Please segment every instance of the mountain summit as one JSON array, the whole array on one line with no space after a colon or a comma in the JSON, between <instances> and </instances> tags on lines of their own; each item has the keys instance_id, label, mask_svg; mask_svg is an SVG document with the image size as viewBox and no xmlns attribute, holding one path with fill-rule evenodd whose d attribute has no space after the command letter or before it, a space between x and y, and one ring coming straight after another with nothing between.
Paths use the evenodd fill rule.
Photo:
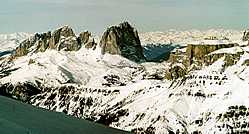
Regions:
<instances>
[{"instance_id":1,"label":"mountain summit","mask_svg":"<svg viewBox=\"0 0 249 134\"><path fill-rule=\"evenodd\" d=\"M107 53L114 54L118 54L123 56L124 57L136 62L144 61L145 59L144 55L143 54L143 50L138 34L137 30L135 30L128 22L124 22L120 24L118 25L120 26L113 26L107 29L104 33L100 42L100 45L102 50L102 54Z\"/></svg>"},{"instance_id":2,"label":"mountain summit","mask_svg":"<svg viewBox=\"0 0 249 134\"><path fill-rule=\"evenodd\" d=\"M79 50L80 46L81 47L79 43L77 42L77 38L73 31L71 27L67 26L64 26L56 30L52 33L50 31L46 33L42 33L42 34L37 33L33 36L25 40L16 48L15 53L14 55L20 57L18 56L23 56L29 53L39 52L43 52L49 49L63 50L62 49L69 51L73 51Z\"/></svg>"},{"instance_id":3,"label":"mountain summit","mask_svg":"<svg viewBox=\"0 0 249 134\"><path fill-rule=\"evenodd\" d=\"M43 52L49 49L55 49L59 51L61 50L70 51L77 51L83 46L88 49L92 48L96 50L97 44L92 36L90 32L86 31L80 33L78 37L74 33L72 28L68 26L64 26L59 28L52 33L50 31L46 33L39 34L37 33L33 36L25 40L16 48L14 56L20 57L28 54L29 53ZM124 57L133 61L138 62L145 61L145 58L143 54L143 49L139 38L138 33L128 22L123 22L117 26L113 26L107 29L104 33L101 40L99 45L102 50L102 54L108 53L115 55L120 55Z\"/></svg>"}]
</instances>

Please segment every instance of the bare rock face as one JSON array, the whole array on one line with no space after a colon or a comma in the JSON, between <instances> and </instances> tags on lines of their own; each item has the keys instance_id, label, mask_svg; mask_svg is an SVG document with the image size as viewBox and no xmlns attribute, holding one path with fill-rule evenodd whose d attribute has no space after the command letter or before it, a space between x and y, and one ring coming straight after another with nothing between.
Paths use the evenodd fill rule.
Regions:
<instances>
[{"instance_id":1,"label":"bare rock face","mask_svg":"<svg viewBox=\"0 0 249 134\"><path fill-rule=\"evenodd\" d=\"M249 41L249 29L247 30L245 30L242 38L243 41Z\"/></svg>"},{"instance_id":2,"label":"bare rock face","mask_svg":"<svg viewBox=\"0 0 249 134\"><path fill-rule=\"evenodd\" d=\"M225 48L231 48L239 45L236 43L228 42L220 40L206 40L206 42L200 43L191 43L186 46L183 52L183 49L178 50L175 52L171 52L170 56L167 62L169 62L171 65L170 69L167 69L166 72L165 78L169 80L171 80L184 77L189 71L201 69L203 65L209 65L213 63L219 59L220 58L225 56L226 58L224 67L229 66L235 64L238 60L239 59L235 57L240 57L240 55L244 53L243 52L239 52L235 54L217 53L212 54L214 51ZM210 44L207 43L212 43Z\"/></svg>"},{"instance_id":3,"label":"bare rock face","mask_svg":"<svg viewBox=\"0 0 249 134\"><path fill-rule=\"evenodd\" d=\"M49 32L47 33L39 34L37 33L33 36L25 40L16 48L15 52L15 56L22 56L27 54L32 51L33 52L40 50L41 51L45 51L47 49L49 42L50 36L51 38L51 33ZM36 47L31 47L35 45L36 45L38 46Z\"/></svg>"},{"instance_id":4,"label":"bare rock face","mask_svg":"<svg viewBox=\"0 0 249 134\"><path fill-rule=\"evenodd\" d=\"M145 61L145 58L143 54L143 49L141 45L139 37L137 32L128 22L124 22L124 23L119 24L119 26L113 26L107 29L107 31L105 31L100 42L100 45L102 50L102 54L109 53L115 55L120 55L124 57L133 61L138 62Z\"/></svg>"},{"instance_id":5,"label":"bare rock face","mask_svg":"<svg viewBox=\"0 0 249 134\"><path fill-rule=\"evenodd\" d=\"M81 44L86 44L89 40L91 36L91 33L87 31L83 32L81 32L78 38Z\"/></svg>"},{"instance_id":6,"label":"bare rock face","mask_svg":"<svg viewBox=\"0 0 249 134\"><path fill-rule=\"evenodd\" d=\"M62 50L62 49L68 51L75 51L79 49L80 47L80 46L77 41L77 38L72 29L68 26L64 26L64 27L58 29L54 31L51 37L49 44L49 48L53 49Z\"/></svg>"},{"instance_id":7,"label":"bare rock face","mask_svg":"<svg viewBox=\"0 0 249 134\"><path fill-rule=\"evenodd\" d=\"M245 30L242 38L243 41L248 41L248 47L249 45L249 29L247 30Z\"/></svg>"},{"instance_id":8,"label":"bare rock face","mask_svg":"<svg viewBox=\"0 0 249 134\"><path fill-rule=\"evenodd\" d=\"M52 34L50 31L46 33L39 34L37 33L32 37L29 38L25 40L16 48L14 57L15 56L17 56L17 57L26 55L29 53L43 52L47 50L48 49L55 49L59 51L61 50L70 51L76 51L80 49L81 45L78 41L76 36L73 31L69 26L65 26L55 30Z\"/></svg>"},{"instance_id":9,"label":"bare rock face","mask_svg":"<svg viewBox=\"0 0 249 134\"><path fill-rule=\"evenodd\" d=\"M185 76L187 73L186 69L180 66L172 66L171 68L166 71L165 76L166 79L171 80L177 79Z\"/></svg>"},{"instance_id":10,"label":"bare rock face","mask_svg":"<svg viewBox=\"0 0 249 134\"><path fill-rule=\"evenodd\" d=\"M80 33L80 34L78 38L79 43L86 48L90 49L93 48L91 49L96 49L97 44L89 31L87 31Z\"/></svg>"},{"instance_id":11,"label":"bare rock face","mask_svg":"<svg viewBox=\"0 0 249 134\"><path fill-rule=\"evenodd\" d=\"M49 30L49 32L41 34L36 34L38 38L36 38L40 40L37 41L37 48L38 50L36 51L41 51L42 52L46 51L46 50L49 46L49 41L51 37L51 33Z\"/></svg>"},{"instance_id":12,"label":"bare rock face","mask_svg":"<svg viewBox=\"0 0 249 134\"><path fill-rule=\"evenodd\" d=\"M218 50L222 48L228 48L233 47L238 45L236 44L233 43L229 44L218 44L214 45L204 44L206 45L200 44L199 45L193 44L188 44L186 54L188 59L187 64L189 66L195 61L202 63L200 64L205 63L205 56L210 53L216 50Z\"/></svg>"},{"instance_id":13,"label":"bare rock face","mask_svg":"<svg viewBox=\"0 0 249 134\"><path fill-rule=\"evenodd\" d=\"M12 98L14 98L21 101L26 102L28 102L30 100L31 96L36 95L40 93L41 93L41 88L32 83L28 82L24 83L19 83L15 84L9 83L1 84L0 87L0 95Z\"/></svg>"},{"instance_id":14,"label":"bare rock face","mask_svg":"<svg viewBox=\"0 0 249 134\"><path fill-rule=\"evenodd\" d=\"M62 38L61 38L60 42L58 44L56 49L59 51L61 50L70 51L76 51L80 49L80 45L78 44L77 39L76 37L70 36L72 37Z\"/></svg>"},{"instance_id":15,"label":"bare rock face","mask_svg":"<svg viewBox=\"0 0 249 134\"><path fill-rule=\"evenodd\" d=\"M231 66L237 63L239 60L242 54L243 56L244 52L243 50L242 52L232 53L222 53L214 54L210 54L206 56L205 57L205 63L208 64L208 65L213 63L219 59L223 57L225 57L224 62L223 68L224 67L226 67Z\"/></svg>"}]
</instances>

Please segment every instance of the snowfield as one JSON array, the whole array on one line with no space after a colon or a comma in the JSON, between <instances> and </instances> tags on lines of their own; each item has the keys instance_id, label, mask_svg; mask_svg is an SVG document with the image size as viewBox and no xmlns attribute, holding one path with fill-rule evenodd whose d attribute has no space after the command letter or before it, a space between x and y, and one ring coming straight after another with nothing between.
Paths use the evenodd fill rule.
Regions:
<instances>
[{"instance_id":1,"label":"snowfield","mask_svg":"<svg viewBox=\"0 0 249 134\"><path fill-rule=\"evenodd\" d=\"M34 82L34 80L40 80L44 83L51 85L56 85L58 86L62 84L71 83L88 86L95 86L99 87L104 81L103 76L112 75L116 74L120 76L120 81L126 82L131 81L133 77L132 74L143 68L142 66L132 62L122 57L118 56L112 56L107 54L103 56L98 50L94 51L83 48L81 50L74 52L59 51L53 50L49 50L43 53L42 52L17 58L14 63L14 66L10 67L13 69L18 68L15 72L8 76L1 79L4 83L9 82L13 83L24 82L29 81Z\"/></svg>"},{"instance_id":2,"label":"snowfield","mask_svg":"<svg viewBox=\"0 0 249 134\"><path fill-rule=\"evenodd\" d=\"M40 52L18 58L14 60L9 69L14 70L8 75L0 79L1 84L10 83L14 85L29 82L36 84L37 81L43 85L42 93L32 96L29 103L36 106L68 114L77 117L91 120L120 129L130 131L137 133L141 132L162 134L171 132L178 133L201 133L206 134L213 133L222 134L226 133L245 132L249 132L249 70L248 66L249 56L249 49L241 43L241 32L229 30L218 30L198 31L199 30L183 31L170 30L166 32L158 32L144 33L140 34L143 44L179 44L184 47L187 42L198 41L207 36L217 36L230 38L234 42L238 42L240 46L220 49L210 54L218 54L222 53L235 54L243 52L239 57L237 62L233 65L229 66L224 66L226 61L225 56L208 66L203 66L202 69L189 72L185 77L173 80L164 80L165 71L170 65L166 62L159 63L149 62L138 64L117 55L101 55L100 48L93 50L82 48L78 51L72 52L49 50L43 53ZM4 45L1 49L10 48L17 44L10 44L9 47Z\"/></svg>"}]
</instances>

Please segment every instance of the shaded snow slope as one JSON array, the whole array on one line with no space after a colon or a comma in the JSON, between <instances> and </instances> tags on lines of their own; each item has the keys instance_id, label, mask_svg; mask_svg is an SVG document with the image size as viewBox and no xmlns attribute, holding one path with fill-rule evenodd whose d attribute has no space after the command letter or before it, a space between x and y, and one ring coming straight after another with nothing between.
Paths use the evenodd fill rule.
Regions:
<instances>
[{"instance_id":1,"label":"shaded snow slope","mask_svg":"<svg viewBox=\"0 0 249 134\"><path fill-rule=\"evenodd\" d=\"M42 134L40 133L49 134L69 134L67 133L74 134L84 133L93 134L108 134L113 133L124 134L129 133L123 131L110 128L84 120L80 120L72 117L66 116L65 114L52 112L42 109L33 107L33 106L21 103L11 99L0 96L0 108L1 106L0 115L0 130L2 134Z\"/></svg>"}]
</instances>

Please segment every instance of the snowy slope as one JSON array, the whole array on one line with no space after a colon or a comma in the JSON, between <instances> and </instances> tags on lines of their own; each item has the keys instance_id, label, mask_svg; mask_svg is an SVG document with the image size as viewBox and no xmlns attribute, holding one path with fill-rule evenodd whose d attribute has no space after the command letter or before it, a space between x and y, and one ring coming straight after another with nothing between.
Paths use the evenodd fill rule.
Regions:
<instances>
[{"instance_id":1,"label":"snowy slope","mask_svg":"<svg viewBox=\"0 0 249 134\"><path fill-rule=\"evenodd\" d=\"M248 116L242 114L238 111L240 118L236 120L227 120L222 119L227 112L229 112L229 108L237 106L240 107L244 106L246 108L245 113L249 112L249 108L248 104L249 100L248 85L248 75L249 71L247 66L242 65L246 59L249 59L249 54L241 55L241 59L237 64L227 68L223 73L223 66L224 62L222 58L212 65L204 68L202 70L191 72L187 78L173 81L145 80L138 80L134 83L131 83L126 86L121 87L105 88L101 87L95 88L82 86L73 88L71 87L54 89L40 95L34 96L31 102L33 105L62 112L79 117L86 117L99 122L121 129L136 132L137 130L152 131L159 133L165 133L170 131L177 132L189 132L200 131L203 133L211 133L215 132L220 134L238 130L241 131L248 130L248 127L243 129L239 126L233 124L233 122L243 124L244 121L248 123ZM226 124L230 124L233 129L227 129ZM66 92L71 92L68 94L62 94ZM105 123L111 119L110 123ZM218 117L222 115L220 120Z\"/></svg>"},{"instance_id":2,"label":"snowy slope","mask_svg":"<svg viewBox=\"0 0 249 134\"><path fill-rule=\"evenodd\" d=\"M25 56L17 58L14 62L10 69L19 68L8 76L1 79L1 83L5 83L9 82L14 83L30 81L31 82L35 82L36 79L42 83L52 86L59 85L68 83L72 83L81 85L92 86L102 86L101 84L105 82L104 76L117 74L120 76L119 81L125 83L133 79L132 73L137 71L143 69L143 67L126 59L119 56L106 55L102 56L98 50L93 51L83 48L78 51L74 52L59 51L53 50L49 50L43 53L39 53Z\"/></svg>"},{"instance_id":3,"label":"snowy slope","mask_svg":"<svg viewBox=\"0 0 249 134\"><path fill-rule=\"evenodd\" d=\"M101 133L104 134L117 133L122 134L126 134L129 132L125 132L109 128L102 125L92 123L92 122L84 120L80 120L72 117L67 116L61 113L52 112L42 109L33 107L33 106L26 104L7 98L0 96L0 104L1 108L0 113L0 130L2 134L35 134L39 133L54 134L63 134L68 133L73 134L86 133L97 134Z\"/></svg>"},{"instance_id":4,"label":"snowy slope","mask_svg":"<svg viewBox=\"0 0 249 134\"><path fill-rule=\"evenodd\" d=\"M227 133L249 131L248 115L249 111L249 96L248 87L249 75L248 62L249 60L248 47L237 47L220 49L210 54L235 54L240 53L238 60L234 65L224 66L227 57L222 57L212 64L201 69L189 72L186 77L177 79L171 81L163 79L165 75L165 70L170 64L166 62L160 63L148 63L137 64L117 55L101 55L99 47L95 51L82 48L78 51L72 52L49 50L43 53L36 53L17 58L11 63L9 68L14 70L8 75L0 79L1 84L10 83L14 85L27 82L35 83L38 81L43 84L42 92L31 97L29 103L36 106L65 113L76 117L89 119L109 126L125 130L136 132L156 133L160 134L172 132L193 133L191 132L212 133ZM210 30L203 33L199 31L170 31L173 39L182 46L186 45L185 41L200 41L205 36L221 35L230 38L235 42L240 42L241 33L234 31ZM144 44L148 43L157 43L166 44L170 36L164 33L154 34L147 33L141 37Z\"/></svg>"}]
</instances>

